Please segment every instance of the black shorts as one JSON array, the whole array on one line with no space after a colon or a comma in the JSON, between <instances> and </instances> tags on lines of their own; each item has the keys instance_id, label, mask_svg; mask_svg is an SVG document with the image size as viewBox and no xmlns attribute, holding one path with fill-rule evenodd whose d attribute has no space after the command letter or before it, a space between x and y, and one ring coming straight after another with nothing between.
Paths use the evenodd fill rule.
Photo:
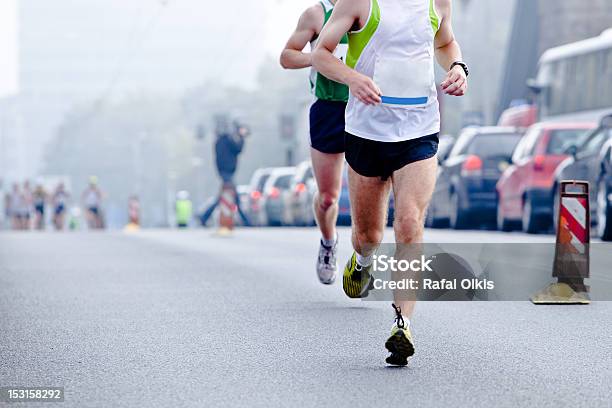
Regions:
<instances>
[{"instance_id":1,"label":"black shorts","mask_svg":"<svg viewBox=\"0 0 612 408\"><path fill-rule=\"evenodd\" d=\"M345 152L345 142L344 138L345 118L346 103L333 101L318 100L311 106L310 113L310 127L311 147L320 152L330 154L337 154Z\"/></svg>"},{"instance_id":2,"label":"black shorts","mask_svg":"<svg viewBox=\"0 0 612 408\"><path fill-rule=\"evenodd\" d=\"M55 209L55 213L56 215L60 215L64 213L65 211L65 206L62 204L58 204Z\"/></svg>"},{"instance_id":3,"label":"black shorts","mask_svg":"<svg viewBox=\"0 0 612 408\"><path fill-rule=\"evenodd\" d=\"M355 172L365 177L379 177L383 180L387 180L395 171L399 170L409 164L428 159L434 157L438 151L439 137L438 133L416 139L399 142L380 142L362 138L347 133L345 134L346 156L346 161Z\"/></svg>"}]
</instances>

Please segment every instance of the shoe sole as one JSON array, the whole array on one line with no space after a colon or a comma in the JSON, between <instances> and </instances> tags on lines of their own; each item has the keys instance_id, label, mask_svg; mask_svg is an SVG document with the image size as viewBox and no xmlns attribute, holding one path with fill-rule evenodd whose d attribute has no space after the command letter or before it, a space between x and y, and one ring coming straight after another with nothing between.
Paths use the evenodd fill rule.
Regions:
<instances>
[{"instance_id":1,"label":"shoe sole","mask_svg":"<svg viewBox=\"0 0 612 408\"><path fill-rule=\"evenodd\" d=\"M349 276L343 274L343 289L346 295L350 298L355 299L364 298L368 296L369 291L372 284L372 279L371 274L369 277L365 285L361 286L359 282L355 281Z\"/></svg>"},{"instance_id":2,"label":"shoe sole","mask_svg":"<svg viewBox=\"0 0 612 408\"><path fill-rule=\"evenodd\" d=\"M385 344L386 349L392 354L386 360L387 364L398 366L406 366L408 362L407 359L414 355L415 349L412 343L402 332L398 331L387 340Z\"/></svg>"},{"instance_id":3,"label":"shoe sole","mask_svg":"<svg viewBox=\"0 0 612 408\"><path fill-rule=\"evenodd\" d=\"M334 278L328 281L325 281L320 278L319 279L320 283L322 283L324 285L331 285L335 283L336 279L335 275Z\"/></svg>"},{"instance_id":4,"label":"shoe sole","mask_svg":"<svg viewBox=\"0 0 612 408\"><path fill-rule=\"evenodd\" d=\"M317 270L317 276L321 284L322 283L324 285L330 285L334 284L337 279L338 271L338 266L336 266L336 271L333 276L329 281L321 279L320 275L319 274Z\"/></svg>"}]
</instances>

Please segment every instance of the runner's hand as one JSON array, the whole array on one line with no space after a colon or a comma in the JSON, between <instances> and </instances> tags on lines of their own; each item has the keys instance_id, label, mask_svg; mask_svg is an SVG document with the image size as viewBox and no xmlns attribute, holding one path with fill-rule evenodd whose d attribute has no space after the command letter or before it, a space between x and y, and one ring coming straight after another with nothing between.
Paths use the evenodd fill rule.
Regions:
<instances>
[{"instance_id":1,"label":"runner's hand","mask_svg":"<svg viewBox=\"0 0 612 408\"><path fill-rule=\"evenodd\" d=\"M467 90L468 84L467 77L463 68L459 66L455 66L452 70L448 72L446 79L442 82L441 86L444 93L453 96L464 96Z\"/></svg>"},{"instance_id":2,"label":"runner's hand","mask_svg":"<svg viewBox=\"0 0 612 408\"><path fill-rule=\"evenodd\" d=\"M355 75L351 79L348 84L351 93L362 102L367 105L376 105L381 103L381 92L377 85L368 77L362 74L355 72Z\"/></svg>"}]
</instances>

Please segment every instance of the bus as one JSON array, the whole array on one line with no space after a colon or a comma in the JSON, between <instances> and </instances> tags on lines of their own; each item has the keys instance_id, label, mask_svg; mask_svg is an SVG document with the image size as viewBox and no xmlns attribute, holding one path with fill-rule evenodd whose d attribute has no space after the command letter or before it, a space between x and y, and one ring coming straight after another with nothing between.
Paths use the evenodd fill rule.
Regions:
<instances>
[{"instance_id":1,"label":"bus","mask_svg":"<svg viewBox=\"0 0 612 408\"><path fill-rule=\"evenodd\" d=\"M537 78L528 82L530 87L537 95L537 103L540 120L552 122L597 122L604 116L612 111L612 27L597 37L565 45L547 50L542 56L539 62Z\"/></svg>"}]
</instances>

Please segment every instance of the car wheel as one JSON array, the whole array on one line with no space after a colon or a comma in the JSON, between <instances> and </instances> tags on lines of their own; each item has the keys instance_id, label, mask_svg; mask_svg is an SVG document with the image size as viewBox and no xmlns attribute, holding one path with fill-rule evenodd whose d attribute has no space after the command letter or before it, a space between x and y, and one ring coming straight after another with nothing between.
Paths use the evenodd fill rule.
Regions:
<instances>
[{"instance_id":1,"label":"car wheel","mask_svg":"<svg viewBox=\"0 0 612 408\"><path fill-rule=\"evenodd\" d=\"M603 176L598 185L597 198L597 229L599 238L605 241L612 241L612 207L608 198L612 192L608 191L607 184Z\"/></svg>"},{"instance_id":2,"label":"car wheel","mask_svg":"<svg viewBox=\"0 0 612 408\"><path fill-rule=\"evenodd\" d=\"M460 201L459 194L452 192L450 200L450 227L453 229L464 229L468 227L468 215L467 211L463 210L460 205Z\"/></svg>"},{"instance_id":3,"label":"car wheel","mask_svg":"<svg viewBox=\"0 0 612 408\"><path fill-rule=\"evenodd\" d=\"M523 206L522 221L522 228L523 232L531 234L535 234L539 232L539 227L537 218L534 213L531 200L527 197Z\"/></svg>"},{"instance_id":4,"label":"car wheel","mask_svg":"<svg viewBox=\"0 0 612 408\"><path fill-rule=\"evenodd\" d=\"M435 221L434 220L433 213L431 205L430 205L426 212L425 219L425 227L428 228L434 228Z\"/></svg>"}]
</instances>

